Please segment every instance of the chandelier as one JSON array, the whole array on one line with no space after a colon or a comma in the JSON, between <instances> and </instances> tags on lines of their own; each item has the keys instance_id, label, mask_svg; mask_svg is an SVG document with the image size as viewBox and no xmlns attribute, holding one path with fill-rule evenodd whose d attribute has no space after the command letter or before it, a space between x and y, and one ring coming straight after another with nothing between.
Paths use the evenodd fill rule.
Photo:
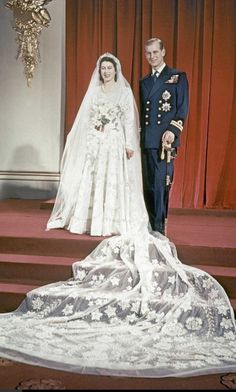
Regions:
<instances>
[{"instance_id":1,"label":"chandelier","mask_svg":"<svg viewBox=\"0 0 236 392\"><path fill-rule=\"evenodd\" d=\"M18 50L16 59L21 59L24 67L24 73L26 77L28 88L31 84L31 83L35 69L40 61L39 41L39 37L43 28L48 27L51 19L49 13L45 7L51 0L6 0L5 6L13 11L14 19L14 23L13 28L17 34L16 42L18 43Z\"/></svg>"}]
</instances>

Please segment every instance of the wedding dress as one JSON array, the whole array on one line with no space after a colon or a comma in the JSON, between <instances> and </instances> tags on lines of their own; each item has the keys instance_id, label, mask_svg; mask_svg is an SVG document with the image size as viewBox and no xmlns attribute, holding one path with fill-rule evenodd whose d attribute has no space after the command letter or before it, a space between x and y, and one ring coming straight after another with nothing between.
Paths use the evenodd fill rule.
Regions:
<instances>
[{"instance_id":1,"label":"wedding dress","mask_svg":"<svg viewBox=\"0 0 236 392\"><path fill-rule=\"evenodd\" d=\"M140 160L138 149L136 144L136 158L132 158L124 169L136 192L131 192L132 198L127 205L129 217L122 229L124 233L104 239L83 261L76 262L72 265L73 277L65 281L57 282L34 289L27 294L25 299L15 311L0 315L0 356L25 363L79 373L137 377L177 377L236 371L236 327L234 313L226 293L220 284L206 272L183 264L178 258L175 246L163 235L149 230L147 216L141 189ZM64 215L58 200L55 215L63 224L72 213L69 207ZM65 207L65 192L64 185L68 183L69 179L65 173L59 196ZM71 168L78 165L75 156ZM87 164L87 159L83 159L83 163ZM70 192L75 190L76 195L76 185Z\"/></svg>"},{"instance_id":2,"label":"wedding dress","mask_svg":"<svg viewBox=\"0 0 236 392\"><path fill-rule=\"evenodd\" d=\"M107 93L99 81L97 69L92 79L85 98L81 106L73 127L68 137L62 159L61 178L55 204L46 229L64 228L76 234L88 233L94 236L106 236L126 233L135 228L139 224L147 220L147 215L142 198L142 184L140 163L138 114L132 91L128 83L122 75L119 67L119 76L112 90ZM135 151L133 159L128 160L126 154L126 148ZM98 128L104 123L103 132Z\"/></svg>"}]
</instances>

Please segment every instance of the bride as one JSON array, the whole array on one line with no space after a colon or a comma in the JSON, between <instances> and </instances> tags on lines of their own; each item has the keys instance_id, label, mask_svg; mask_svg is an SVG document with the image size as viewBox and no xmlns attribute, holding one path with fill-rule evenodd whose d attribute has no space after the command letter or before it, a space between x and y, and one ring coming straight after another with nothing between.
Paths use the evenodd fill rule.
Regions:
<instances>
[{"instance_id":1,"label":"bride","mask_svg":"<svg viewBox=\"0 0 236 392\"><path fill-rule=\"evenodd\" d=\"M73 263L73 277L69 280L46 285L30 291L19 307L13 312L0 315L0 356L25 363L80 373L140 377L177 377L236 371L236 327L233 310L225 291L215 279L202 270L182 264L177 255L175 247L164 235L149 230L146 210L143 202L137 112L132 92L122 74L119 61L115 56L105 53L98 61L87 92L68 138L62 161L62 175L55 206L48 224L48 229L63 227L76 233L89 232L93 235L114 235L103 240L84 260ZM105 79L110 77L112 82L106 84Z\"/></svg>"},{"instance_id":2,"label":"bride","mask_svg":"<svg viewBox=\"0 0 236 392\"><path fill-rule=\"evenodd\" d=\"M62 159L61 170L61 179L53 211L47 225L47 229L65 228L74 233L81 234L86 232L94 236L107 236L117 234L124 234L138 226L147 224L148 219L142 195L141 163L139 145L138 113L132 91L128 83L122 75L120 63L113 55L106 53L99 58L89 86L71 131L68 136Z\"/></svg>"}]
</instances>

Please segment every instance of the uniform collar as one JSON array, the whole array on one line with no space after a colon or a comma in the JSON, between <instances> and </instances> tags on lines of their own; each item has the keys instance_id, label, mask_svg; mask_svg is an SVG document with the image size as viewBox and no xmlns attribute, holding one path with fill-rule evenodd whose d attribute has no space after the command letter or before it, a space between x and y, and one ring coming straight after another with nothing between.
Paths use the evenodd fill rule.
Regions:
<instances>
[{"instance_id":1,"label":"uniform collar","mask_svg":"<svg viewBox=\"0 0 236 392\"><path fill-rule=\"evenodd\" d=\"M152 70L152 74L153 74L157 71L159 75L165 67L166 65L166 63L163 63L157 70L153 69Z\"/></svg>"}]
</instances>

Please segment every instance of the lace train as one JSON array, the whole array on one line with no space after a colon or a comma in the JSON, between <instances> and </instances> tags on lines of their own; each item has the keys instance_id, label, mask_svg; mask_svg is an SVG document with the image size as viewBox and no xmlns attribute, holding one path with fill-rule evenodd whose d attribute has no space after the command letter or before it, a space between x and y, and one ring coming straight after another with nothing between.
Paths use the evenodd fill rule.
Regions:
<instances>
[{"instance_id":1,"label":"lace train","mask_svg":"<svg viewBox=\"0 0 236 392\"><path fill-rule=\"evenodd\" d=\"M73 278L66 281L46 285L29 292L19 308L13 312L0 315L0 356L27 363L80 373L142 377L160 377L197 375L230 371L236 371L236 329L233 311L226 293L217 281L204 271L182 264L178 259L174 245L165 237L157 233L145 233L117 236L102 241L96 249L81 262L73 263Z\"/></svg>"}]
</instances>

